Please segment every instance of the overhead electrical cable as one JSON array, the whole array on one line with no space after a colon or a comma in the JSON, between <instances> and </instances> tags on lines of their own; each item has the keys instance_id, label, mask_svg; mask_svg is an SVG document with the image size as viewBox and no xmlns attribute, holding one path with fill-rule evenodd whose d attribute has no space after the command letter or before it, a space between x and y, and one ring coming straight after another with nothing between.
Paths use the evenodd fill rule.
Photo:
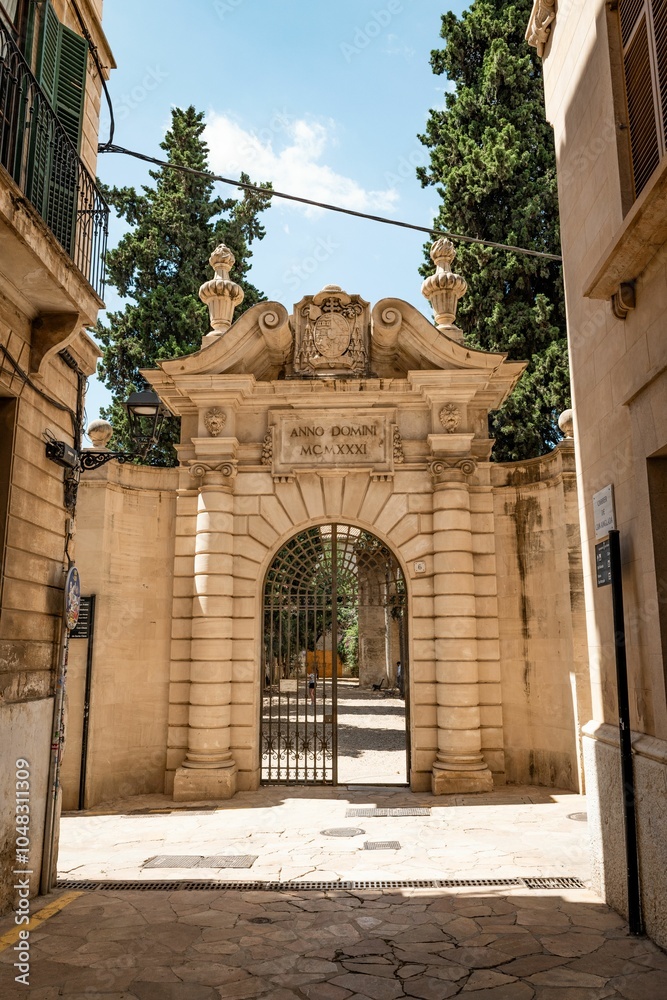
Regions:
<instances>
[{"instance_id":1,"label":"overhead electrical cable","mask_svg":"<svg viewBox=\"0 0 667 1000\"><path fill-rule=\"evenodd\" d=\"M270 198L277 198L383 224L419 232L456 241L539 258L562 264L562 257L554 254L495 242L388 218L358 211L329 203L322 202L225 177L214 173L168 162L109 142L99 146L99 153L115 153L129 156L160 167L174 170L226 184Z\"/></svg>"}]
</instances>

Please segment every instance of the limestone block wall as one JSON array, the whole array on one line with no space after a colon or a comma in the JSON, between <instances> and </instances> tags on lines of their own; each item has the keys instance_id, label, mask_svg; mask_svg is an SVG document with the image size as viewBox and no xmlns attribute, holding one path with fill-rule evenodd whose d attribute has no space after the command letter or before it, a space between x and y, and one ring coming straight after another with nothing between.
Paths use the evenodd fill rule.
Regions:
<instances>
[{"instance_id":1,"label":"limestone block wall","mask_svg":"<svg viewBox=\"0 0 667 1000\"><path fill-rule=\"evenodd\" d=\"M187 754L193 651L192 643L199 489L189 470L153 470L112 464L85 478L79 510L79 563L85 592L98 594L87 804L141 791L173 791L174 776ZM482 752L497 785L505 780L579 788L577 725L588 710L580 705L585 678L585 644L581 632L581 577L578 559L572 446L566 442L549 457L520 465L483 467L469 493ZM392 481L374 481L366 470L297 474L291 482L275 482L270 472L240 469L233 486L233 545L231 578L220 587L230 595L231 681L229 740L241 790L259 786L260 661L263 581L270 562L287 539L312 524L334 521L355 524L376 534L397 555L408 585L408 666L412 788L428 790L438 747L434 585L433 482L428 470L397 470ZM85 641L74 640L70 659L68 745L64 763L65 805L74 808L78 791L79 741ZM438 565L451 568L454 594L445 601L457 602L457 552L443 553Z\"/></svg>"},{"instance_id":2,"label":"limestone block wall","mask_svg":"<svg viewBox=\"0 0 667 1000\"><path fill-rule=\"evenodd\" d=\"M109 464L94 472L84 474L79 491L77 549L83 595L96 594L96 604L88 758L86 806L122 796L162 791L166 764L169 693L169 648L171 631L176 497L176 471ZM87 641L74 638L71 642L67 689L68 718L62 777L64 809L77 809L81 758L81 729Z\"/></svg>"},{"instance_id":3,"label":"limestone block wall","mask_svg":"<svg viewBox=\"0 0 667 1000\"><path fill-rule=\"evenodd\" d=\"M494 466L493 471L498 577L502 699L507 781L514 783L532 783L583 791L579 728L589 720L590 706L586 653L573 443L569 438L549 456L523 463Z\"/></svg>"},{"instance_id":4,"label":"limestone block wall","mask_svg":"<svg viewBox=\"0 0 667 1000\"><path fill-rule=\"evenodd\" d=\"M557 158L561 228L575 419L579 501L592 694L592 733L604 733L617 722L613 619L609 588L596 587L592 496L600 488L613 484L623 570L631 726L637 734L638 817L643 902L649 934L665 947L667 943L664 913L667 884L665 863L649 845L650 831L663 830L667 781L667 674L666 558L662 547L667 504L653 474L667 459L667 341L664 318L667 307L667 255L665 251L665 185L667 181L667 159L664 155L638 199L634 199L616 5L592 0L578 4L560 4L544 59L546 115L554 128ZM619 767L617 743L587 735L586 768L590 794L589 813L600 889L614 905L624 909L624 893L617 889L626 863L618 828L622 799L614 769ZM634 306L623 320L614 313L610 299L620 282L633 282Z\"/></svg>"},{"instance_id":5,"label":"limestone block wall","mask_svg":"<svg viewBox=\"0 0 667 1000\"><path fill-rule=\"evenodd\" d=\"M29 762L31 774L31 806L34 810L35 834L31 846L31 893L38 889L53 710L53 676L57 662L63 602L66 525L68 516L63 504L63 470L45 457L44 430L49 429L56 438L72 443L72 422L68 413L55 407L24 384L0 352L0 453L2 457L0 477L0 718L0 747L5 773L0 790L0 913L15 903L11 872L16 863L15 794L13 768L17 755ZM0 341L25 372L30 368L31 328L30 319L6 298L4 283L0 277ZM75 373L57 357L44 366L40 385L47 395L74 408L77 391ZM88 337L80 334L70 346L70 353L87 372L93 371L96 353Z\"/></svg>"}]
</instances>

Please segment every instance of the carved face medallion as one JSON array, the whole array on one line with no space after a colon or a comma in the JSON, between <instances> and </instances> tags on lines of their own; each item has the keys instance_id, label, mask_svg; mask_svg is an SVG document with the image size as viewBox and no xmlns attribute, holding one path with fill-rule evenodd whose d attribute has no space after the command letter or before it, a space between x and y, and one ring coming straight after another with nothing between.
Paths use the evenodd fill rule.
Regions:
<instances>
[{"instance_id":1,"label":"carved face medallion","mask_svg":"<svg viewBox=\"0 0 667 1000\"><path fill-rule=\"evenodd\" d=\"M208 410L204 416L204 422L207 429L211 436L216 437L220 435L225 426L227 418L222 409L215 407Z\"/></svg>"},{"instance_id":2,"label":"carved face medallion","mask_svg":"<svg viewBox=\"0 0 667 1000\"><path fill-rule=\"evenodd\" d=\"M349 347L351 335L351 326L348 320L339 313L327 312L319 316L314 325L314 340L317 351L322 356L329 359L339 358Z\"/></svg>"}]
</instances>

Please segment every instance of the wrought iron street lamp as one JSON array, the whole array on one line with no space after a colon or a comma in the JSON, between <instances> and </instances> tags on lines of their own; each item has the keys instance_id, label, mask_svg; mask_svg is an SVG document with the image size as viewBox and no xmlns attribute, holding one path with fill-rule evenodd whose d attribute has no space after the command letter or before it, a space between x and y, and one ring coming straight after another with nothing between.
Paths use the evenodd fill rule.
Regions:
<instances>
[{"instance_id":1,"label":"wrought iron street lamp","mask_svg":"<svg viewBox=\"0 0 667 1000\"><path fill-rule=\"evenodd\" d=\"M113 459L123 464L137 458L145 459L151 447L158 442L164 421L167 414L156 393L149 390L145 390L132 393L123 405L127 413L130 435L136 451L128 452L90 449L82 451L79 456L81 471L89 471L100 467Z\"/></svg>"},{"instance_id":2,"label":"wrought iron street lamp","mask_svg":"<svg viewBox=\"0 0 667 1000\"><path fill-rule=\"evenodd\" d=\"M70 475L99 468L111 460L126 463L136 458L144 459L153 445L158 441L167 412L161 403L156 393L148 390L133 393L123 405L127 412L131 438L136 450L131 452L109 450L105 447L81 450L54 439L48 440L46 446L46 456L69 471ZM102 425L107 427L106 442L112 435L110 424Z\"/></svg>"}]
</instances>

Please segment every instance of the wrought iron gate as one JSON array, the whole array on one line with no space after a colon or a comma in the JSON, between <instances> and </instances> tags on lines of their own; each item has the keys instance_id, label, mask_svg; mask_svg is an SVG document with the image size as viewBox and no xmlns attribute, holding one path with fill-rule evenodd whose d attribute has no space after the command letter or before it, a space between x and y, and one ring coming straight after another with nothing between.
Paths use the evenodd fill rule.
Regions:
<instances>
[{"instance_id":1,"label":"wrought iron gate","mask_svg":"<svg viewBox=\"0 0 667 1000\"><path fill-rule=\"evenodd\" d=\"M386 666L391 652L398 653L402 671L397 680L407 695L407 645L405 580L396 558L375 536L350 525L326 524L307 529L287 542L276 556L268 572L264 588L262 681L263 685L261 730L262 780L269 783L337 784L337 721L338 672L345 666L349 673L358 667L359 632L371 612L386 622Z\"/></svg>"}]
</instances>

